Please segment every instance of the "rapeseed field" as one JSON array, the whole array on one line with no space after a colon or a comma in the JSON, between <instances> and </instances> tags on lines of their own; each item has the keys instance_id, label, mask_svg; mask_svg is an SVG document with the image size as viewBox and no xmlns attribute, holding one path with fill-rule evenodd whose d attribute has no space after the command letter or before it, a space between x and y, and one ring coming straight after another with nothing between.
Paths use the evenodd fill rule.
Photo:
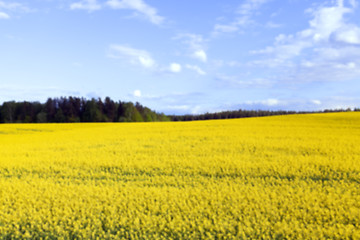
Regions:
<instances>
[{"instance_id":1,"label":"rapeseed field","mask_svg":"<svg viewBox=\"0 0 360 240\"><path fill-rule=\"evenodd\" d=\"M187 122L147 123L31 124L0 125L0 239L341 239L360 239L360 112L344 113L314 114L241 119Z\"/></svg>"}]
</instances>

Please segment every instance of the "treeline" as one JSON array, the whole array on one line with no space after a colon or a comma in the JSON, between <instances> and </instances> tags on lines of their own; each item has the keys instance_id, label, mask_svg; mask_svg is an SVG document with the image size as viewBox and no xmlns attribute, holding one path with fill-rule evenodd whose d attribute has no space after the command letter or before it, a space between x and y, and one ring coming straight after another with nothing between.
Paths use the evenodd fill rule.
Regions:
<instances>
[{"instance_id":1,"label":"treeline","mask_svg":"<svg viewBox=\"0 0 360 240\"><path fill-rule=\"evenodd\" d=\"M318 113L353 111L360 111L360 108L350 109L339 109L308 112L284 111L248 110L226 111L214 113L208 113L196 115L168 115L160 114L148 108L143 106L139 103L125 102L120 101L116 102L107 97L103 101L101 98L88 100L84 98L72 97L63 97L59 98L49 98L45 103L24 101L20 102L11 101L5 102L0 106L0 123L58 123L81 122L142 122L165 121L190 121L203 120L220 119L243 118L295 114Z\"/></svg>"},{"instance_id":2,"label":"treeline","mask_svg":"<svg viewBox=\"0 0 360 240\"><path fill-rule=\"evenodd\" d=\"M88 100L84 98L72 97L63 97L59 98L49 98L46 103L34 102L14 102L16 101L4 102L0 107L0 123L54 123L77 122L141 122L164 121L168 121L170 120L167 116L155 112L148 108L143 106L139 103L134 104L131 102L116 102L107 97L103 101L101 98Z\"/></svg>"},{"instance_id":3,"label":"treeline","mask_svg":"<svg viewBox=\"0 0 360 240\"><path fill-rule=\"evenodd\" d=\"M349 109L339 109L331 110L333 109L328 109L321 111L299 111L301 112L293 111L276 111L256 110L258 111L252 110L244 110L226 111L214 113L208 113L196 115L173 115L167 116L173 121L192 121L201 120L224 119L241 118L256 117L270 116L281 115L298 114L319 113L339 112L354 111L360 111L360 108L356 108L352 110L353 109L347 108Z\"/></svg>"}]
</instances>

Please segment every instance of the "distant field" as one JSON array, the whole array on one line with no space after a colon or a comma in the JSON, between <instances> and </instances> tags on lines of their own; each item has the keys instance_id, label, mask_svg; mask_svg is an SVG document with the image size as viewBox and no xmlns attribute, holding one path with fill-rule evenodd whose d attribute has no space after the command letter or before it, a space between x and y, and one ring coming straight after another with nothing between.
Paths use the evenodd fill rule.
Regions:
<instances>
[{"instance_id":1,"label":"distant field","mask_svg":"<svg viewBox=\"0 0 360 240\"><path fill-rule=\"evenodd\" d=\"M279 239L339 238L360 239L360 113L347 113L315 114L196 122L63 124L0 125L0 239L44 238L85 239L143 238L184 239L244 239L248 238Z\"/></svg>"}]
</instances>

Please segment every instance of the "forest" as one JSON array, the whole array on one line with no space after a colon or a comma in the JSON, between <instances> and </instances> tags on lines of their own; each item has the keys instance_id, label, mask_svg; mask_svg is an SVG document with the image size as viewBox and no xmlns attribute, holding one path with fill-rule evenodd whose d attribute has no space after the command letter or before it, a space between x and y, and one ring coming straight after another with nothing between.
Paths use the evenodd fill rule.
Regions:
<instances>
[{"instance_id":1,"label":"forest","mask_svg":"<svg viewBox=\"0 0 360 240\"><path fill-rule=\"evenodd\" d=\"M246 110L226 111L214 113L209 113L194 115L166 115L155 111L136 102L135 104L131 102L114 101L108 97L103 100L100 98L97 99L93 98L89 100L84 98L74 97L62 97L58 98L48 98L46 103L22 101L24 102L8 101L3 103L0 107L0 123L59 123L82 122L143 122L166 121L187 121L236 118L255 117L279 115L314 113L314 112L279 111L257 110ZM318 111L317 112L336 112L353 111L349 107L348 109L342 109ZM360 109L355 108L354 111L360 111Z\"/></svg>"},{"instance_id":2,"label":"forest","mask_svg":"<svg viewBox=\"0 0 360 240\"><path fill-rule=\"evenodd\" d=\"M352 109L348 108L346 109L326 109L322 111L288 111L280 110L276 111L264 110L241 110L243 109L232 111L225 111L213 113L209 113L194 115L189 114L187 115L169 115L168 117L173 121L192 121L201 120L224 119L239 118L258 117L271 116L280 115L299 114L318 113L337 112L360 111L359 107Z\"/></svg>"},{"instance_id":3,"label":"forest","mask_svg":"<svg viewBox=\"0 0 360 240\"><path fill-rule=\"evenodd\" d=\"M107 97L103 100L99 98L97 99L93 98L89 100L84 98L72 97L62 97L58 98L49 98L45 103L35 102L17 102L13 101L5 102L0 106L0 123L47 123L92 122L141 122L164 121L169 121L170 119L163 114L157 113L148 108L143 106L139 103L125 102L120 101L116 102Z\"/></svg>"}]
</instances>

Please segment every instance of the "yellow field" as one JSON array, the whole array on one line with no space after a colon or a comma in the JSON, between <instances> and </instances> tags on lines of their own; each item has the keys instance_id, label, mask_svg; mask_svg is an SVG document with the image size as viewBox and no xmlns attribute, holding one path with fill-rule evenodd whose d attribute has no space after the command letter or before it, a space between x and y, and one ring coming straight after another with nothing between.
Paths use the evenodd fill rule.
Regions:
<instances>
[{"instance_id":1,"label":"yellow field","mask_svg":"<svg viewBox=\"0 0 360 240\"><path fill-rule=\"evenodd\" d=\"M244 119L193 122L147 123L0 125L0 238L102 239L132 238L195 239L215 239L252 238L274 239L293 238L302 239L337 238L360 239L360 113L297 115Z\"/></svg>"}]
</instances>

